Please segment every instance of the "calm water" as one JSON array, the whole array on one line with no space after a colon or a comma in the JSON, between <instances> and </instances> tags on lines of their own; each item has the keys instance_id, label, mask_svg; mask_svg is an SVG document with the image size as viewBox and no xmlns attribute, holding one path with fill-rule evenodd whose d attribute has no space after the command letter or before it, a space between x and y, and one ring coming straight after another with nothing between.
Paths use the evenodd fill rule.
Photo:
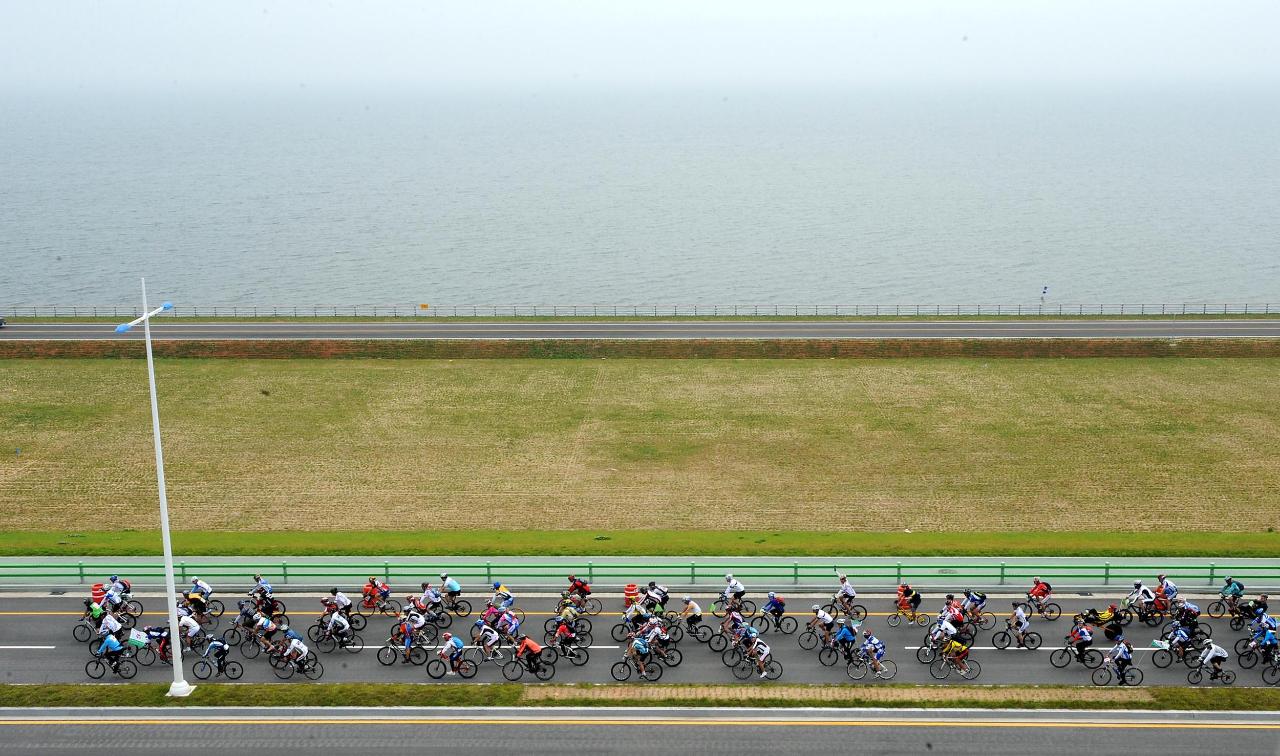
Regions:
<instances>
[{"instance_id":1,"label":"calm water","mask_svg":"<svg viewBox=\"0 0 1280 756\"><path fill-rule=\"evenodd\" d=\"M32 97L0 94L0 300L5 304L106 304L134 300L138 274L145 272L158 294L187 304L721 302L1029 302L1050 284L1050 302L1280 301L1280 99L1271 92L858 92L619 94L319 94L304 91L275 95L200 94Z\"/></svg>"}]
</instances>

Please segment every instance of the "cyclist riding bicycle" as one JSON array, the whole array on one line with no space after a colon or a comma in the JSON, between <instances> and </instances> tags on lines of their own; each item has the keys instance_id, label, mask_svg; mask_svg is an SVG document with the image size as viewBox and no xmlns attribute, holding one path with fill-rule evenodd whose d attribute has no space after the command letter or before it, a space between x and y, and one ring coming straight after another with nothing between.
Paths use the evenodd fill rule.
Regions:
<instances>
[{"instance_id":1,"label":"cyclist riding bicycle","mask_svg":"<svg viewBox=\"0 0 1280 756\"><path fill-rule=\"evenodd\" d=\"M985 593L972 591L971 589L965 589L964 594L964 599L962 603L962 611L974 620L978 620L981 616L983 610L987 601L987 596Z\"/></svg>"},{"instance_id":2,"label":"cyclist riding bicycle","mask_svg":"<svg viewBox=\"0 0 1280 756\"><path fill-rule=\"evenodd\" d=\"M1108 656L1115 665L1119 685L1126 685L1124 673L1126 668L1132 664L1132 645L1122 636L1118 637L1114 646L1108 652Z\"/></svg>"},{"instance_id":3,"label":"cyclist riding bicycle","mask_svg":"<svg viewBox=\"0 0 1280 756\"><path fill-rule=\"evenodd\" d=\"M726 573L725 578L726 586L722 594L725 600L726 608L740 606L746 592L745 586L730 573Z\"/></svg>"},{"instance_id":4,"label":"cyclist riding bicycle","mask_svg":"<svg viewBox=\"0 0 1280 756\"><path fill-rule=\"evenodd\" d=\"M206 582L196 577L192 579L192 591L196 592L201 594L206 602L210 599L214 589Z\"/></svg>"},{"instance_id":5,"label":"cyclist riding bicycle","mask_svg":"<svg viewBox=\"0 0 1280 756\"><path fill-rule=\"evenodd\" d=\"M271 599L273 592L272 587L268 580L260 574L256 574L252 577L256 583L249 594L258 596L264 599Z\"/></svg>"},{"instance_id":6,"label":"cyclist riding bicycle","mask_svg":"<svg viewBox=\"0 0 1280 756\"><path fill-rule=\"evenodd\" d=\"M823 610L821 606L814 604L811 609L815 616L808 623L809 627L816 630L821 628L823 635L823 644L826 645L830 643L835 623L835 618L830 614Z\"/></svg>"},{"instance_id":7,"label":"cyclist riding bicycle","mask_svg":"<svg viewBox=\"0 0 1280 756\"><path fill-rule=\"evenodd\" d=\"M89 599L84 599L83 602L85 609L80 619L91 619L96 627L100 626L102 617L106 614L106 610L98 603L94 602Z\"/></svg>"},{"instance_id":8,"label":"cyclist riding bicycle","mask_svg":"<svg viewBox=\"0 0 1280 756\"><path fill-rule=\"evenodd\" d=\"M562 620L557 622L556 629L552 639L553 643L560 653L569 658L577 657L577 648L578 638L571 625Z\"/></svg>"},{"instance_id":9,"label":"cyclist riding bicycle","mask_svg":"<svg viewBox=\"0 0 1280 756\"><path fill-rule=\"evenodd\" d=\"M883 642L876 637L868 630L864 630L862 634L863 638L861 646L861 650L873 670L878 674L883 671L883 666L881 662L886 652L886 648Z\"/></svg>"},{"instance_id":10,"label":"cyclist riding bicycle","mask_svg":"<svg viewBox=\"0 0 1280 756\"><path fill-rule=\"evenodd\" d=\"M754 661L756 667L759 672L760 679L767 678L767 665L771 652L770 647L765 643L761 637L757 635L750 640L746 648L746 657Z\"/></svg>"},{"instance_id":11,"label":"cyclist riding bicycle","mask_svg":"<svg viewBox=\"0 0 1280 756\"><path fill-rule=\"evenodd\" d=\"M500 581L495 581L492 585L493 591L492 600L495 606L501 609L508 609L514 605L515 601L514 595Z\"/></svg>"},{"instance_id":12,"label":"cyclist riding bicycle","mask_svg":"<svg viewBox=\"0 0 1280 756\"><path fill-rule=\"evenodd\" d=\"M333 606L334 610L349 615L352 607L352 601L342 592L336 587L330 588L330 602Z\"/></svg>"},{"instance_id":13,"label":"cyclist riding bicycle","mask_svg":"<svg viewBox=\"0 0 1280 756\"><path fill-rule=\"evenodd\" d=\"M680 615L685 621L688 627L692 630L702 621L702 608L689 596L685 596L682 600L684 607Z\"/></svg>"},{"instance_id":14,"label":"cyclist riding bicycle","mask_svg":"<svg viewBox=\"0 0 1280 756\"><path fill-rule=\"evenodd\" d=\"M1212 667L1213 671L1210 676L1210 679L1217 679L1221 673L1221 664L1229 657L1228 653L1225 649L1210 641L1203 650L1199 660L1199 666L1202 667L1209 663Z\"/></svg>"},{"instance_id":15,"label":"cyclist riding bicycle","mask_svg":"<svg viewBox=\"0 0 1280 756\"><path fill-rule=\"evenodd\" d=\"M448 600L447 605L452 606L462 593L460 584L455 580L449 577L448 572L443 572L439 575L441 582L441 590Z\"/></svg>"},{"instance_id":16,"label":"cyclist riding bicycle","mask_svg":"<svg viewBox=\"0 0 1280 756\"><path fill-rule=\"evenodd\" d=\"M224 674L226 666L226 656L230 649L228 645L219 638L211 636L210 641L202 653L202 657L208 658L212 655L217 676Z\"/></svg>"},{"instance_id":17,"label":"cyclist riding bicycle","mask_svg":"<svg viewBox=\"0 0 1280 756\"><path fill-rule=\"evenodd\" d=\"M844 618L838 618L837 623L838 629L832 640L835 645L842 653L846 660L849 658L857 642L856 625L850 626L847 624Z\"/></svg>"},{"instance_id":18,"label":"cyclist riding bicycle","mask_svg":"<svg viewBox=\"0 0 1280 756\"><path fill-rule=\"evenodd\" d=\"M625 653L638 671L640 678L644 679L648 679L645 668L644 657L649 654L649 648L648 644L643 637L631 632L627 637L630 642Z\"/></svg>"},{"instance_id":19,"label":"cyclist riding bicycle","mask_svg":"<svg viewBox=\"0 0 1280 756\"><path fill-rule=\"evenodd\" d=\"M648 586L643 590L644 597L642 602L647 610L661 612L668 598L668 591L666 587L658 584L654 581L649 581Z\"/></svg>"},{"instance_id":20,"label":"cyclist riding bicycle","mask_svg":"<svg viewBox=\"0 0 1280 756\"><path fill-rule=\"evenodd\" d=\"M940 654L945 658L950 660L962 673L969 671L965 661L969 653L969 648L953 638L947 640L940 650Z\"/></svg>"},{"instance_id":21,"label":"cyclist riding bicycle","mask_svg":"<svg viewBox=\"0 0 1280 756\"><path fill-rule=\"evenodd\" d=\"M767 601L762 609L764 613L771 615L778 621L784 616L786 603L785 600L774 592L767 593Z\"/></svg>"},{"instance_id":22,"label":"cyclist riding bicycle","mask_svg":"<svg viewBox=\"0 0 1280 756\"><path fill-rule=\"evenodd\" d=\"M1033 585L1026 595L1033 607L1040 611L1048 600L1052 593L1052 586L1047 582L1041 581L1039 577L1033 577Z\"/></svg>"},{"instance_id":23,"label":"cyclist riding bicycle","mask_svg":"<svg viewBox=\"0 0 1280 756\"><path fill-rule=\"evenodd\" d=\"M1067 638L1075 650L1075 655L1077 660L1083 662L1083 654L1093 643L1093 635L1088 625L1082 622L1077 622L1072 628L1067 637Z\"/></svg>"},{"instance_id":24,"label":"cyclist riding bicycle","mask_svg":"<svg viewBox=\"0 0 1280 756\"><path fill-rule=\"evenodd\" d=\"M477 619L473 626L473 643L480 646L484 653L486 662L502 658L501 652L497 650L500 640L500 636L496 630L481 619Z\"/></svg>"},{"instance_id":25,"label":"cyclist riding bicycle","mask_svg":"<svg viewBox=\"0 0 1280 756\"><path fill-rule=\"evenodd\" d=\"M1158 589L1162 592L1165 599L1171 602L1178 596L1179 588L1173 581L1169 580L1165 573L1162 573L1157 576Z\"/></svg>"},{"instance_id":26,"label":"cyclist riding bicycle","mask_svg":"<svg viewBox=\"0 0 1280 756\"><path fill-rule=\"evenodd\" d=\"M847 614L853 613L853 601L857 596L857 592L847 578L847 574L841 573L838 576L839 583L835 598L837 605Z\"/></svg>"},{"instance_id":27,"label":"cyclist riding bicycle","mask_svg":"<svg viewBox=\"0 0 1280 756\"><path fill-rule=\"evenodd\" d=\"M582 580L571 574L568 576L569 592L575 594L585 597L591 595L591 590L590 586L587 582Z\"/></svg>"},{"instance_id":28,"label":"cyclist riding bicycle","mask_svg":"<svg viewBox=\"0 0 1280 756\"><path fill-rule=\"evenodd\" d=\"M542 650L542 646L538 644L526 635L520 635L518 639L515 652L515 656L517 660L523 662L527 670L536 675L541 666L541 661L540 657Z\"/></svg>"},{"instance_id":29,"label":"cyclist riding bicycle","mask_svg":"<svg viewBox=\"0 0 1280 756\"><path fill-rule=\"evenodd\" d=\"M1018 648L1025 647L1025 635L1030 627L1029 619L1023 607L1022 602L1012 602L1013 610L1009 618L1009 628L1013 636Z\"/></svg>"},{"instance_id":30,"label":"cyclist riding bicycle","mask_svg":"<svg viewBox=\"0 0 1280 756\"><path fill-rule=\"evenodd\" d=\"M103 637L119 633L122 629L122 625L112 613L104 613L101 618L98 628L98 634Z\"/></svg>"},{"instance_id":31,"label":"cyclist riding bicycle","mask_svg":"<svg viewBox=\"0 0 1280 756\"><path fill-rule=\"evenodd\" d=\"M1126 597L1130 602L1140 613L1145 614L1149 612L1154 605L1155 600L1155 596L1151 589L1144 585L1141 580L1134 581L1134 586L1132 592Z\"/></svg>"},{"instance_id":32,"label":"cyclist riding bicycle","mask_svg":"<svg viewBox=\"0 0 1280 756\"><path fill-rule=\"evenodd\" d=\"M118 672L118 664L123 651L123 647L114 635L106 634L102 639L97 655L101 658L109 665L113 672Z\"/></svg>"},{"instance_id":33,"label":"cyclist riding bicycle","mask_svg":"<svg viewBox=\"0 0 1280 756\"><path fill-rule=\"evenodd\" d=\"M1245 586L1241 581L1237 580L1230 576L1226 576L1224 581L1224 585L1220 591L1230 613L1236 613L1238 602L1242 598L1245 591Z\"/></svg>"},{"instance_id":34,"label":"cyclist riding bicycle","mask_svg":"<svg viewBox=\"0 0 1280 756\"><path fill-rule=\"evenodd\" d=\"M306 659L309 650L305 643L299 638L293 638L285 648L283 655L286 661L291 661L298 671L304 671Z\"/></svg>"},{"instance_id":35,"label":"cyclist riding bicycle","mask_svg":"<svg viewBox=\"0 0 1280 756\"><path fill-rule=\"evenodd\" d=\"M898 586L897 593L897 606L900 611L904 612L917 613L921 604L923 599L922 594L909 585L904 583Z\"/></svg>"},{"instance_id":36,"label":"cyclist riding bicycle","mask_svg":"<svg viewBox=\"0 0 1280 756\"><path fill-rule=\"evenodd\" d=\"M344 647L350 645L353 637L351 625L348 619L342 614L338 612L330 613L329 620L326 627L327 632L338 642L339 646Z\"/></svg>"},{"instance_id":37,"label":"cyclist riding bicycle","mask_svg":"<svg viewBox=\"0 0 1280 756\"><path fill-rule=\"evenodd\" d=\"M437 654L443 659L447 659L448 663L446 674L451 675L456 674L458 662L462 659L465 645L461 638L455 636L446 631L442 636L442 645Z\"/></svg>"}]
</instances>

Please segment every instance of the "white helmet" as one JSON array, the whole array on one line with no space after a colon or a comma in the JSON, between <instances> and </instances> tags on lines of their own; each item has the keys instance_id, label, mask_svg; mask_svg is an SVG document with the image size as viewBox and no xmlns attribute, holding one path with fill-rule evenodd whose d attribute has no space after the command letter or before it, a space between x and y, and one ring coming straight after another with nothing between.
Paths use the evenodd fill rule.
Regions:
<instances>
[{"instance_id":1,"label":"white helmet","mask_svg":"<svg viewBox=\"0 0 1280 756\"><path fill-rule=\"evenodd\" d=\"M448 577L448 573L444 572L440 573L440 579L445 581Z\"/></svg>"},{"instance_id":2,"label":"white helmet","mask_svg":"<svg viewBox=\"0 0 1280 756\"><path fill-rule=\"evenodd\" d=\"M730 573L726 573L725 576L725 581L729 581L733 579L733 575Z\"/></svg>"},{"instance_id":3,"label":"white helmet","mask_svg":"<svg viewBox=\"0 0 1280 756\"><path fill-rule=\"evenodd\" d=\"M844 581L847 579L847 575L844 573L839 573L838 577L840 581Z\"/></svg>"},{"instance_id":4,"label":"white helmet","mask_svg":"<svg viewBox=\"0 0 1280 756\"><path fill-rule=\"evenodd\" d=\"M821 607L819 605L815 604L816 605L812 605L811 609L816 612L820 610Z\"/></svg>"}]
</instances>

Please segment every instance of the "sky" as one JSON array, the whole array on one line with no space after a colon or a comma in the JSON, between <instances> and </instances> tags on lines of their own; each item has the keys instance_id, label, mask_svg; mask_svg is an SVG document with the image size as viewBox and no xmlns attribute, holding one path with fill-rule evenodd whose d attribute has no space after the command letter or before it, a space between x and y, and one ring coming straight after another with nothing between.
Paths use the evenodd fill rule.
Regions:
<instances>
[{"instance_id":1,"label":"sky","mask_svg":"<svg viewBox=\"0 0 1280 756\"><path fill-rule=\"evenodd\" d=\"M1280 57L1274 51L1275 33L1280 27L1280 3L1275 0L996 0L643 0L527 0L324 2L319 0L184 2L169 0L0 0L0 89L27 90L242 86L338 88L361 87L577 87L786 86L1031 83L1099 84L1280 83Z\"/></svg>"}]
</instances>

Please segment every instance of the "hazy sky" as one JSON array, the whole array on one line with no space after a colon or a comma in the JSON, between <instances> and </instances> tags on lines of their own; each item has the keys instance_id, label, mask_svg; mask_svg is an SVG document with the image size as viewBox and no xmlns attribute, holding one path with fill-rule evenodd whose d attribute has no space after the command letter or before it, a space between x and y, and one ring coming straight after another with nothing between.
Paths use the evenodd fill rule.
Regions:
<instances>
[{"instance_id":1,"label":"hazy sky","mask_svg":"<svg viewBox=\"0 0 1280 756\"><path fill-rule=\"evenodd\" d=\"M637 3L614 0L476 0L472 2L327 2L160 1L0 0L0 87L34 89L267 84L315 87L379 86L752 85L948 83L962 85L1016 81L1105 83L1280 82L1280 58L1275 51L1280 12L1278 0L936 0L774 0L646 0Z\"/></svg>"}]
</instances>

